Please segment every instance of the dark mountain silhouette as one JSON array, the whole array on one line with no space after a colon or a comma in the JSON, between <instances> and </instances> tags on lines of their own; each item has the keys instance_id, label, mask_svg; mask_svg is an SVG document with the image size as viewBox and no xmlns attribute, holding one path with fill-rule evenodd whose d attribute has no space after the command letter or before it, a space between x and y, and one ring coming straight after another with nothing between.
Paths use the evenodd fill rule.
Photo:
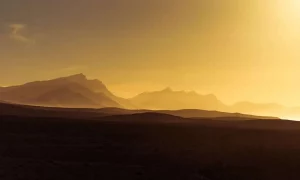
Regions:
<instances>
[{"instance_id":1,"label":"dark mountain silhouette","mask_svg":"<svg viewBox=\"0 0 300 180\"><path fill-rule=\"evenodd\" d=\"M85 107L87 108L92 107L96 108L107 107L127 107L130 103L124 99L114 96L106 87L101 81L97 80L89 80L82 74L75 75L44 81L39 81L33 82L18 86L13 86L0 89L0 99L5 101L17 103L34 105L53 106L76 107Z\"/></svg>"},{"instance_id":2,"label":"dark mountain silhouette","mask_svg":"<svg viewBox=\"0 0 300 180\"><path fill-rule=\"evenodd\" d=\"M245 119L280 119L276 117L264 116L257 116L244 114L236 113L230 113L215 111L210 111L194 109L171 110L131 110L115 108L104 108L99 110L100 112L113 115L130 114L148 113L150 112L155 113L166 114L174 116L177 116L185 118L213 118L211 119L220 118L226 118Z\"/></svg>"},{"instance_id":3,"label":"dark mountain silhouette","mask_svg":"<svg viewBox=\"0 0 300 180\"><path fill-rule=\"evenodd\" d=\"M0 174L1 180L20 179L61 179L149 179L163 179L248 180L258 179L269 180L278 180L282 179L297 180L300 175L298 169L300 165L299 151L300 147L300 122L264 118L240 114L235 114L212 111L194 110L132 110L116 108L91 109L81 108L64 108L31 106L0 102ZM65 91L67 96L76 92L66 88L55 90L45 97L55 98L50 95L56 91L60 94ZM71 84L71 89L79 89L77 83ZM78 93L86 90L83 87ZM69 97L61 97L60 100ZM84 101L80 97L78 101Z\"/></svg>"},{"instance_id":4,"label":"dark mountain silhouette","mask_svg":"<svg viewBox=\"0 0 300 180\"><path fill-rule=\"evenodd\" d=\"M12 116L33 117L49 117L70 118L89 118L100 117L109 115L111 114L106 114L101 112L96 109L76 108L65 108L51 107L33 106L16 104L10 103L6 103L0 102L0 116Z\"/></svg>"},{"instance_id":5,"label":"dark mountain silhouette","mask_svg":"<svg viewBox=\"0 0 300 180\"><path fill-rule=\"evenodd\" d=\"M80 109L37 107L22 105L0 103L0 154L1 180L22 179L112 179L140 179L159 180L163 179L243 180L260 179L264 180L299 179L300 158L299 154L300 144L300 122L280 120L266 120L254 119L250 121L242 118L238 121L233 117L217 118L213 120L209 118L198 119L192 118L185 118L151 111L133 114L121 114L117 115L105 114L98 111L120 112L124 110L115 108L95 109Z\"/></svg>"},{"instance_id":6,"label":"dark mountain silhouette","mask_svg":"<svg viewBox=\"0 0 300 180\"><path fill-rule=\"evenodd\" d=\"M245 114L237 113L230 113L215 111L209 111L193 109L186 109L184 110L179 110L175 111L165 110L156 111L156 112L173 115L188 118L214 118L212 119L219 118L233 118L237 120L256 119L280 119L276 117L266 116L258 116Z\"/></svg>"},{"instance_id":7,"label":"dark mountain silhouette","mask_svg":"<svg viewBox=\"0 0 300 180\"><path fill-rule=\"evenodd\" d=\"M193 109L214 110L222 110L226 107L222 102L217 99L217 97L211 94L209 95L202 95L195 93L197 92L173 91L170 87L165 89L161 91L151 92L146 92L139 95L131 99L132 103L139 107L149 109L166 109L170 110L183 109Z\"/></svg>"}]
</instances>

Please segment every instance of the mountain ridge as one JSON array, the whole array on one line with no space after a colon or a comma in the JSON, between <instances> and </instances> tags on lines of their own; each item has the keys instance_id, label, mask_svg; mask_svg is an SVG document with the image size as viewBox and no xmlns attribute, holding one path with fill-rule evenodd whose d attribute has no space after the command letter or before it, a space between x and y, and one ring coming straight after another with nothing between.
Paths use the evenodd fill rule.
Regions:
<instances>
[{"instance_id":1,"label":"mountain ridge","mask_svg":"<svg viewBox=\"0 0 300 180\"><path fill-rule=\"evenodd\" d=\"M48 80L28 82L24 84L5 87L0 87L0 101L3 101L13 103L34 105L55 106L53 102L57 101L57 107L60 103L67 107L97 108L114 107L130 109L141 109L164 110L195 109L199 109L211 111L218 111L234 113L252 114L260 116L274 116L286 118L291 117L300 117L300 107L294 107L290 108L276 103L256 103L245 101L238 102L232 105L226 105L213 94L202 95L194 91L176 91L169 87L156 91L146 91L128 99L116 96L111 92L103 82L97 79L89 79L82 73L72 75ZM66 94L73 94L68 97L71 102L73 98L78 100L77 104L67 103L63 96L54 96L55 90L69 87L69 93L63 92ZM80 98L82 102L79 101Z\"/></svg>"},{"instance_id":2,"label":"mountain ridge","mask_svg":"<svg viewBox=\"0 0 300 180\"><path fill-rule=\"evenodd\" d=\"M181 109L193 109L214 110L222 110L226 107L225 106L220 100L218 100L216 96L212 94L205 95L201 95L193 91L189 92L185 91L175 91L173 90L169 87L166 88L160 91L146 92L140 94L130 99L133 103L140 107L142 107L148 109L166 109L170 110ZM159 103L156 102L159 101Z\"/></svg>"},{"instance_id":3,"label":"mountain ridge","mask_svg":"<svg viewBox=\"0 0 300 180\"><path fill-rule=\"evenodd\" d=\"M81 74L74 75L43 81L37 81L26 83L22 85L13 86L4 88L0 91L1 95L0 100L16 103L35 105L50 105L52 106L56 104L51 103L47 103L47 101L51 101L54 99L57 99L55 101L66 101L62 99L65 98L56 92L56 97L51 94L52 98L51 100L49 93L54 92L58 89L64 89L64 93L66 91L70 92L64 95L71 94L74 96L68 98L71 102L73 97L75 99L81 96L82 104L81 106L87 105L87 107L96 107L97 103L99 108L104 107L123 107L118 103L113 100L106 95L111 93L102 82L98 80L88 80L85 75ZM62 104L68 104L69 107L77 107L81 103L79 102L73 105L65 102ZM98 102L93 103L93 100L97 100ZM60 99L56 98L60 95ZM45 97L45 96L49 95L46 99ZM44 96L44 99L40 97ZM76 92L77 94L78 97L76 97ZM44 100L45 102L41 101Z\"/></svg>"}]
</instances>

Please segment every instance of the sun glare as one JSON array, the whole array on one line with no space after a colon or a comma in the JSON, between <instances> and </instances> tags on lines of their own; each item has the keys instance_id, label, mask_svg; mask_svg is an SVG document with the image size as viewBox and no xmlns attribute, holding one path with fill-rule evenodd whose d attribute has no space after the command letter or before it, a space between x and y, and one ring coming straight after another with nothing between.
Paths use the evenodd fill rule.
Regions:
<instances>
[{"instance_id":1,"label":"sun glare","mask_svg":"<svg viewBox=\"0 0 300 180\"><path fill-rule=\"evenodd\" d=\"M285 119L293 121L300 121L300 117L292 116L285 116L287 117L282 117L282 119Z\"/></svg>"},{"instance_id":2,"label":"sun glare","mask_svg":"<svg viewBox=\"0 0 300 180\"><path fill-rule=\"evenodd\" d=\"M281 1L283 0L278 0L277 2L278 8L277 6L279 13L280 11L280 15L282 18L291 20L300 19L300 1L298 0L287 0Z\"/></svg>"}]
</instances>

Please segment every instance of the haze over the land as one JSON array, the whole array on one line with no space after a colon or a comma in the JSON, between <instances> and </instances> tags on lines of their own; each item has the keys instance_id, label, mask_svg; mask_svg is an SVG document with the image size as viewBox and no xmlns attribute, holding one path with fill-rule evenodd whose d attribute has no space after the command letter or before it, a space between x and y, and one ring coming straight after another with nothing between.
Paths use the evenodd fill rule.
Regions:
<instances>
[{"instance_id":1,"label":"haze over the land","mask_svg":"<svg viewBox=\"0 0 300 180\"><path fill-rule=\"evenodd\" d=\"M260 103L270 103L274 102L288 106L298 106L300 99L299 93L300 61L300 4L298 0L170 0L87 0L83 1L65 0L48 1L36 0L2 0L0 7L0 86L8 86L37 80L50 79L83 72L90 78L96 78L101 80L117 95L124 97L132 97L144 91L156 91L169 86L177 90L194 90L202 94L214 94L226 105L245 100Z\"/></svg>"},{"instance_id":2,"label":"haze over the land","mask_svg":"<svg viewBox=\"0 0 300 180\"><path fill-rule=\"evenodd\" d=\"M140 94L132 98L127 99L117 96L109 90L104 83L96 79L90 80L83 74L75 74L75 75L48 80L31 82L22 85L5 87L0 88L0 102L7 104L16 104L40 106L53 107L76 108L92 108L96 109L103 108L110 108L117 109L117 111L123 111L118 109L123 108L125 112L135 112L134 110L142 109L142 112L148 112L148 110L157 110L160 112L170 112L167 110L178 110L193 116L199 112L207 112L210 114L224 114L223 112L231 112L230 117L240 117L240 113L251 115L270 117L278 117L292 120L296 120L300 115L300 107L286 107L282 105L273 103L259 104L251 102L240 102L230 105L226 105L213 94L200 94L193 91L175 91L171 88L167 88L160 91L146 92ZM225 113L225 118L228 117L229 113ZM130 109L134 111L127 111Z\"/></svg>"}]
</instances>

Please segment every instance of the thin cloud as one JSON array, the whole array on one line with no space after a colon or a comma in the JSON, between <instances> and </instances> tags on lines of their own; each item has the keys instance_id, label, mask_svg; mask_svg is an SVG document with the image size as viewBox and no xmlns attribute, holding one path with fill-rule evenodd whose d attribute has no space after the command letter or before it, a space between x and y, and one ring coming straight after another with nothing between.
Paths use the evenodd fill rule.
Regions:
<instances>
[{"instance_id":1,"label":"thin cloud","mask_svg":"<svg viewBox=\"0 0 300 180\"><path fill-rule=\"evenodd\" d=\"M28 37L25 35L21 33L27 28L27 25L25 24L10 24L9 26L11 30L10 33L10 38L16 41L22 42L25 43L35 43L35 41L29 37Z\"/></svg>"}]
</instances>

